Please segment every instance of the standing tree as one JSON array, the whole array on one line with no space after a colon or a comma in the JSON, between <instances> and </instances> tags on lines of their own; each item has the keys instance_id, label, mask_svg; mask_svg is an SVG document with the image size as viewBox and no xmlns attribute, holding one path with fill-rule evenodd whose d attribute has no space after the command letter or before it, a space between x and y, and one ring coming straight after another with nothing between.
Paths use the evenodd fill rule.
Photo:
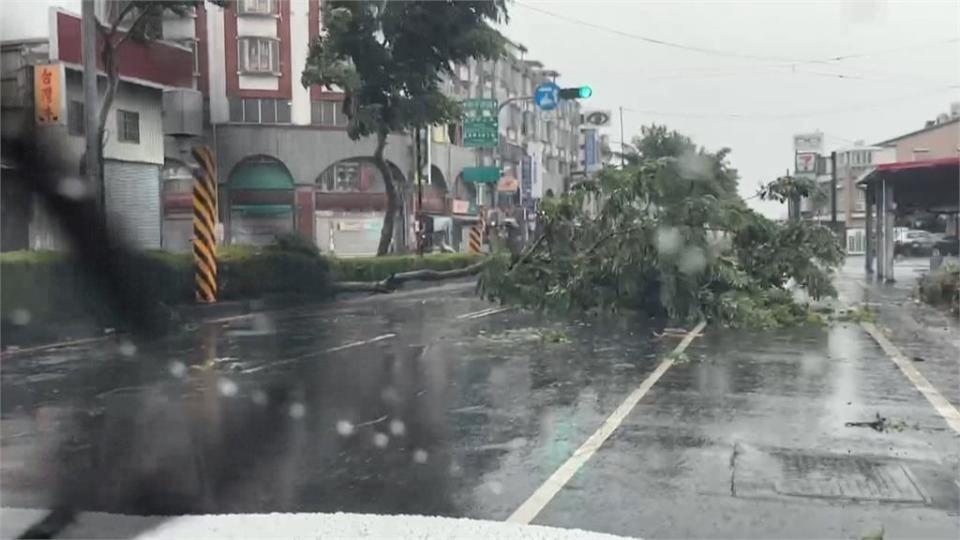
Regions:
<instances>
[{"instance_id":1,"label":"standing tree","mask_svg":"<svg viewBox=\"0 0 960 540\"><path fill-rule=\"evenodd\" d=\"M452 74L453 67L472 58L492 59L502 55L504 39L491 24L506 18L505 0L384 1L380 0L332 0L323 3L325 33L313 41L302 79L303 86L318 85L342 89L344 96L343 109L349 120L347 131L353 141L368 136L376 136L376 147L372 158L384 180L387 204L377 255L386 255L393 237L396 217L401 204L400 188L383 156L388 134L448 121L459 116L459 104L442 93L440 87L443 77Z\"/></svg>"},{"instance_id":2,"label":"standing tree","mask_svg":"<svg viewBox=\"0 0 960 540\"><path fill-rule=\"evenodd\" d=\"M100 38L99 51L102 68L106 74L106 87L99 106L97 128L98 149L96 178L100 179L101 197L103 193L104 148L106 143L106 122L119 86L120 78L119 52L123 46L131 40L140 43L145 43L162 37L162 17L165 11L187 17L189 9L201 6L205 0L115 0L107 3L108 8L105 21L98 20L96 24ZM222 6L229 4L228 0L208 0L212 3Z\"/></svg>"}]
</instances>

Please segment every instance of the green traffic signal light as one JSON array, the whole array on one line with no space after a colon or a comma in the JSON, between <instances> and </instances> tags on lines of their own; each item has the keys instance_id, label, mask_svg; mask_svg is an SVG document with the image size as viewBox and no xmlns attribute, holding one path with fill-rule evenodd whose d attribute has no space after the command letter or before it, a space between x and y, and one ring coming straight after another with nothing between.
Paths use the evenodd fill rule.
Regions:
<instances>
[{"instance_id":1,"label":"green traffic signal light","mask_svg":"<svg viewBox=\"0 0 960 540\"><path fill-rule=\"evenodd\" d=\"M559 99L582 99L591 97L593 92L591 87L587 86L583 86L579 87L575 87L561 88L558 95Z\"/></svg>"}]
</instances>

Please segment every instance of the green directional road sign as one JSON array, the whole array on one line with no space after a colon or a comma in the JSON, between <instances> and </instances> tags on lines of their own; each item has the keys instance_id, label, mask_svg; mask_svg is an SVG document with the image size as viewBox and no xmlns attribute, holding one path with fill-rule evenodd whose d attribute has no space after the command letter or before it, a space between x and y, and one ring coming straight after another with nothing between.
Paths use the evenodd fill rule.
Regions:
<instances>
[{"instance_id":1,"label":"green directional road sign","mask_svg":"<svg viewBox=\"0 0 960 540\"><path fill-rule=\"evenodd\" d=\"M462 171L462 178L464 182L477 183L495 183L499 181L501 176L500 168L495 166L489 167L464 167Z\"/></svg>"},{"instance_id":2,"label":"green directional road sign","mask_svg":"<svg viewBox=\"0 0 960 540\"><path fill-rule=\"evenodd\" d=\"M465 147L496 147L498 143L498 103L496 99L486 98L465 99L462 103L463 113L463 143Z\"/></svg>"}]
</instances>

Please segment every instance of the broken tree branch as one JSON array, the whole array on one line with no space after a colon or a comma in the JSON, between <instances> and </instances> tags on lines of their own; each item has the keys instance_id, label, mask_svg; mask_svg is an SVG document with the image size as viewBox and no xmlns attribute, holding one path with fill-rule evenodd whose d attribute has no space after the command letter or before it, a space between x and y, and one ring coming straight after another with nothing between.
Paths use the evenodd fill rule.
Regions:
<instances>
[{"instance_id":1,"label":"broken tree branch","mask_svg":"<svg viewBox=\"0 0 960 540\"><path fill-rule=\"evenodd\" d=\"M541 234L533 244L527 249L523 253L519 258L510 265L508 271L512 271L516 267L522 264L539 248L546 238L546 234Z\"/></svg>"}]
</instances>

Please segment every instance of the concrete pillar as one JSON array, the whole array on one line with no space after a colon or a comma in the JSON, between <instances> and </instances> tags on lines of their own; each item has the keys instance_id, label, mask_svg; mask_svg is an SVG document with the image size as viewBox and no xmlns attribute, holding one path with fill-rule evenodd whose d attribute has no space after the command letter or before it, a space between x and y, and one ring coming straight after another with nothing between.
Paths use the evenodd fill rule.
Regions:
<instances>
[{"instance_id":1,"label":"concrete pillar","mask_svg":"<svg viewBox=\"0 0 960 540\"><path fill-rule=\"evenodd\" d=\"M881 280L884 276L885 268L883 262L885 259L885 248L883 224L885 215L883 201L883 184L881 183L875 186L874 200L877 214L875 222L876 254L876 277Z\"/></svg>"},{"instance_id":2,"label":"concrete pillar","mask_svg":"<svg viewBox=\"0 0 960 540\"><path fill-rule=\"evenodd\" d=\"M868 185L866 193L865 223L864 227L865 233L865 274L872 274L874 269L873 262L875 247L872 237L874 233L874 217L873 213L875 192L876 191L872 185Z\"/></svg>"},{"instance_id":3,"label":"concrete pillar","mask_svg":"<svg viewBox=\"0 0 960 540\"><path fill-rule=\"evenodd\" d=\"M894 198L894 187L883 180L883 198L882 203L884 210L883 226L884 234L884 258L882 263L884 266L884 272L883 276L886 282L894 282L894 223L895 219Z\"/></svg>"},{"instance_id":4,"label":"concrete pillar","mask_svg":"<svg viewBox=\"0 0 960 540\"><path fill-rule=\"evenodd\" d=\"M295 212L296 234L303 238L312 242L317 243L318 239L314 238L315 222L315 211L314 188L311 184L310 186L297 186L295 192Z\"/></svg>"}]
</instances>

